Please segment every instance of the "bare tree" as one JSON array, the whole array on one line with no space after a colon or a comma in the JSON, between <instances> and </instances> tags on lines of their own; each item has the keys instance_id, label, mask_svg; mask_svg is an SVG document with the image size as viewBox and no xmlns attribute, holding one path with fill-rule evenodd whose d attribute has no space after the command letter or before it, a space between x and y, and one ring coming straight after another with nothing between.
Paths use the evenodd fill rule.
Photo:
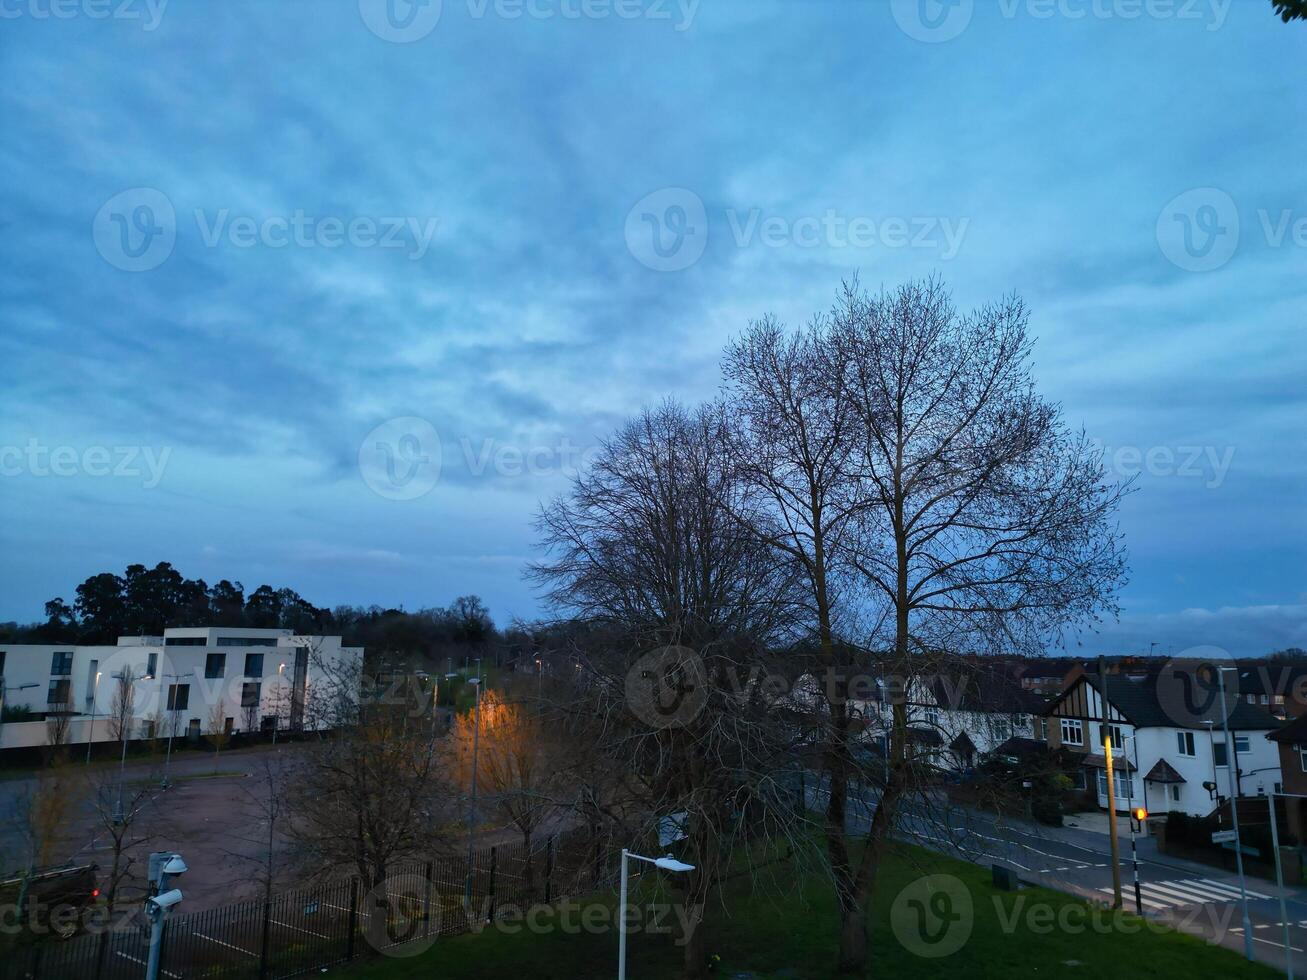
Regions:
<instances>
[{"instance_id":1,"label":"bare tree","mask_svg":"<svg viewBox=\"0 0 1307 980\"><path fill-rule=\"evenodd\" d=\"M684 943L684 975L695 978L707 972L706 937L701 918L731 856L737 815L747 804L756 809L754 826L761 830L794 816L793 803L774 807L777 751L769 716L748 681L762 651L786 624L789 576L778 555L741 526L739 515L748 505L727 455L720 451L730 438L723 415L713 407L690 412L671 402L628 423L603 447L590 472L579 477L569 495L544 509L536 524L549 558L532 569L555 608L600 627L601 642L578 652L583 664L569 703L596 750L626 772L618 796L635 799L644 834L652 836L671 819L677 824L692 871L684 876L689 917Z\"/></svg>"},{"instance_id":2,"label":"bare tree","mask_svg":"<svg viewBox=\"0 0 1307 980\"><path fill-rule=\"evenodd\" d=\"M248 846L242 850L226 849L226 853L234 861L251 869L260 899L265 902L270 901L275 888L286 880L290 870L290 857L287 851L287 836L283 828L289 813L288 782L292 778L293 766L289 767L280 755L261 755L256 764L256 771L252 780L241 782L240 792L244 805L244 812L231 837Z\"/></svg>"},{"instance_id":3,"label":"bare tree","mask_svg":"<svg viewBox=\"0 0 1307 980\"><path fill-rule=\"evenodd\" d=\"M135 900L136 895L125 895L124 891L144 890L145 877L139 862L141 848L156 836L157 831L152 822L153 806L158 790L157 783L149 778L129 786L124 784L119 772L103 770L89 775L84 794L89 803L97 836L104 835L109 853L108 866L99 882L107 914L112 915L118 906Z\"/></svg>"},{"instance_id":4,"label":"bare tree","mask_svg":"<svg viewBox=\"0 0 1307 980\"><path fill-rule=\"evenodd\" d=\"M324 730L301 754L287 798L286 833L300 852L324 870L352 866L369 890L383 881L394 862L405 857L424 857L442 841L440 828L450 797L445 773L436 759L437 740L429 725L408 717L408 705L381 703L366 684L360 662L318 660L320 678L314 703Z\"/></svg>"},{"instance_id":5,"label":"bare tree","mask_svg":"<svg viewBox=\"0 0 1307 980\"><path fill-rule=\"evenodd\" d=\"M224 697L220 699L212 706L208 717L206 734L213 745L215 753L214 762L214 772L217 773L220 754L232 735L227 725L226 704Z\"/></svg>"},{"instance_id":6,"label":"bare tree","mask_svg":"<svg viewBox=\"0 0 1307 980\"><path fill-rule=\"evenodd\" d=\"M1123 489L1107 479L1100 458L1082 435L1067 431L1057 407L1039 398L1031 372L1026 310L1015 298L961 317L938 282L928 280L871 299L847 284L835 308L805 335L797 367L764 374L751 366L778 362L770 351L796 349L772 324L761 325L728 355L728 371L759 443L803 446L807 419L795 411L771 414L777 436L767 440L766 406L798 404L785 374L806 378L840 420L841 452L832 478L844 523L841 571L854 577L871 615L865 646L888 651L876 668L896 680L887 703L885 780L857 862L850 858L843 810L849 772L846 690L836 677L830 688L826 768L832 784L825 829L841 915L839 970L859 973L867 960L866 904L898 804L917 783L922 768L909 731L909 699L919 677L954 651L1031 650L1069 625L1115 611L1114 592L1124 577L1124 552L1112 521ZM796 467L800 480L774 480L765 469L758 481L785 514L784 499L818 498L808 465ZM811 582L817 583L817 538L810 523L798 536L812 546L793 550Z\"/></svg>"},{"instance_id":7,"label":"bare tree","mask_svg":"<svg viewBox=\"0 0 1307 980\"><path fill-rule=\"evenodd\" d=\"M496 810L521 833L525 854L525 874L529 886L533 884L532 848L536 834L553 808L553 795L561 768L572 760L558 736L558 730L543 713L538 704L506 699L504 695L489 690L482 696L478 734L473 729L478 723L476 711L457 716L452 733L460 764L460 782L465 784L475 741L478 754L478 782Z\"/></svg>"},{"instance_id":8,"label":"bare tree","mask_svg":"<svg viewBox=\"0 0 1307 980\"><path fill-rule=\"evenodd\" d=\"M135 676L131 666L124 666L121 671L113 675L115 682L108 723L111 738L117 742L130 740L135 700Z\"/></svg>"},{"instance_id":9,"label":"bare tree","mask_svg":"<svg viewBox=\"0 0 1307 980\"><path fill-rule=\"evenodd\" d=\"M72 799L69 770L58 756L54 756L48 766L39 772L33 780L20 782L5 813L5 819L13 839L19 844L21 864L24 873L17 902L17 921L23 921L29 882L35 872L51 864L67 829L66 819Z\"/></svg>"}]
</instances>

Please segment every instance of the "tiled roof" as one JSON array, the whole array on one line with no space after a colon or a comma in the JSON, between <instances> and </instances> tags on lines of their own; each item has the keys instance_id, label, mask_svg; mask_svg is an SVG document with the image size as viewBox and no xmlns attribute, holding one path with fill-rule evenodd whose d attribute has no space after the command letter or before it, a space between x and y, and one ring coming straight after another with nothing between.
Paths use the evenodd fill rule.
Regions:
<instances>
[{"instance_id":1,"label":"tiled roof","mask_svg":"<svg viewBox=\"0 0 1307 980\"><path fill-rule=\"evenodd\" d=\"M1202 730L1205 725L1185 723L1187 719L1174 717L1159 701L1158 673L1140 677L1132 677L1119 674L1107 674L1105 691L1099 675L1086 673L1076 683L1082 680L1103 694L1109 704L1122 714L1128 722L1138 727L1166 727ZM1254 730L1273 731L1281 727L1282 723L1267 712L1244 701L1230 699L1231 709L1228 724L1232 730ZM1073 683L1060 697L1049 704L1043 713L1051 714L1054 707L1076 687Z\"/></svg>"},{"instance_id":2,"label":"tiled roof","mask_svg":"<svg viewBox=\"0 0 1307 980\"><path fill-rule=\"evenodd\" d=\"M1144 777L1145 781L1164 783L1183 783L1187 781L1164 759L1160 759Z\"/></svg>"}]
</instances>

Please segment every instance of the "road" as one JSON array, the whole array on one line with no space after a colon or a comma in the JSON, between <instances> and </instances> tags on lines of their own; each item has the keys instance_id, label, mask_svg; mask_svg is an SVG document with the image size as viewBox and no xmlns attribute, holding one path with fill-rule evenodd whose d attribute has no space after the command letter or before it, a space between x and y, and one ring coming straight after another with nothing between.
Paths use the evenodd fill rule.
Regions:
<instances>
[{"instance_id":1,"label":"road","mask_svg":"<svg viewBox=\"0 0 1307 980\"><path fill-rule=\"evenodd\" d=\"M1107 835L1051 828L943 803L903 806L895 827L896 838L982 865L1001 864L1018 871L1019 880L1110 904L1113 898L1110 843ZM1140 903L1145 917L1242 953L1244 938L1238 875L1157 854L1154 841L1141 838L1138 865ZM1307 903L1292 889L1281 889L1263 879L1247 878L1248 911L1254 958L1282 971L1287 971L1286 949L1279 897L1285 895L1289 922L1287 948L1296 976L1307 971ZM851 795L848 819L850 833L867 830L877 797L871 791ZM1122 893L1126 909L1136 909L1129 839L1121 840ZM809 805L823 806L827 795L816 784L808 792Z\"/></svg>"}]
</instances>

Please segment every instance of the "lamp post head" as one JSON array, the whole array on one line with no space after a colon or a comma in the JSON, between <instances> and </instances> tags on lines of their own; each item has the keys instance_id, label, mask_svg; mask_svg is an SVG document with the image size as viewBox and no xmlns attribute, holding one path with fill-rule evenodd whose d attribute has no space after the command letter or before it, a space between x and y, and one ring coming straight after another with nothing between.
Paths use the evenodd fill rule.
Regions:
<instances>
[{"instance_id":1,"label":"lamp post head","mask_svg":"<svg viewBox=\"0 0 1307 980\"><path fill-rule=\"evenodd\" d=\"M663 857L654 859L653 863L658 867L664 870L675 872L688 872L694 870L694 866L689 864L684 863L668 855Z\"/></svg>"}]
</instances>

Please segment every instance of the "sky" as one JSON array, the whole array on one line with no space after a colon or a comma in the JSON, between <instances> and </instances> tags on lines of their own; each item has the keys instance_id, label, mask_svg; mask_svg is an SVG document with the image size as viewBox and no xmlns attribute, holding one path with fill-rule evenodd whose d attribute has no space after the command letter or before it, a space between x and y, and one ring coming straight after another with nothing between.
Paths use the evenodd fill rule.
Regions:
<instances>
[{"instance_id":1,"label":"sky","mask_svg":"<svg viewBox=\"0 0 1307 980\"><path fill-rule=\"evenodd\" d=\"M1103 447L1110 472L1136 483L1120 514L1132 566L1119 620L1069 637L1072 652L1179 652L1202 643L1247 656L1307 642L1307 403L1307 24L1283 25L1261 0L736 1L732 0L224 0L4 0L0 22L0 620L30 621L92 573L169 560L186 576L293 587L313 603L428 607L476 592L500 623L543 612L522 568L535 556L532 520L622 419L670 395L691 402L714 396L723 344L764 313L796 326L830 305L843 278L874 289L937 273L964 311L1014 292L1030 306L1039 389Z\"/></svg>"}]
</instances>

